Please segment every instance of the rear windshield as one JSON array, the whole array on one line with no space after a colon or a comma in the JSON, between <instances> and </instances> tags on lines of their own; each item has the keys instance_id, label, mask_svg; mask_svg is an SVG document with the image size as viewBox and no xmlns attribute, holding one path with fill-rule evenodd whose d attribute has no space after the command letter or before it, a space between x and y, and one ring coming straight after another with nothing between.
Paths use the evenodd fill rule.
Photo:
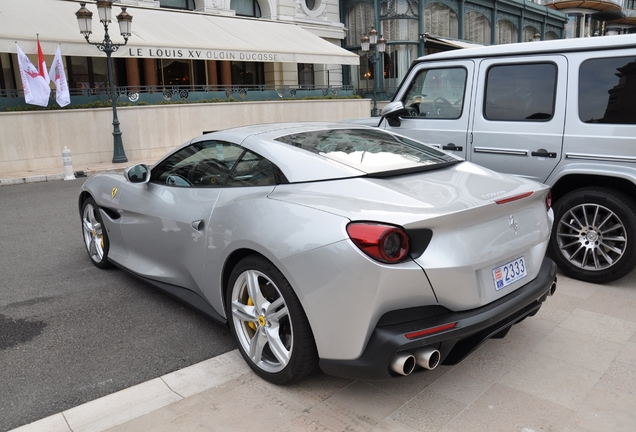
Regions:
<instances>
[{"instance_id":1,"label":"rear windshield","mask_svg":"<svg viewBox=\"0 0 636 432\"><path fill-rule=\"evenodd\" d=\"M334 129L330 130L322 130L292 134L277 138L277 140L341 163L376 177L392 175L441 168L459 162L459 159L410 139L380 130L368 129Z\"/></svg>"}]
</instances>

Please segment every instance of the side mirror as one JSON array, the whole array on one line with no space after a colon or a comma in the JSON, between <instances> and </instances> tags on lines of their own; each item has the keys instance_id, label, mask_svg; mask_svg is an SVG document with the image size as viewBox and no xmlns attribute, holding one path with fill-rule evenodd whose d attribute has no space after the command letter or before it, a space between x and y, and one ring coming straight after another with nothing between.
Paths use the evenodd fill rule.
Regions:
<instances>
[{"instance_id":1,"label":"side mirror","mask_svg":"<svg viewBox=\"0 0 636 432\"><path fill-rule=\"evenodd\" d=\"M401 101L395 101L387 104L381 111L381 116L383 117L396 119L408 112L404 105Z\"/></svg>"},{"instance_id":2,"label":"side mirror","mask_svg":"<svg viewBox=\"0 0 636 432\"><path fill-rule=\"evenodd\" d=\"M382 109L381 114L382 118L386 118L388 123L392 127L399 127L401 124L400 117L408 113L408 111L404 105L401 101L395 101L388 104Z\"/></svg>"},{"instance_id":3,"label":"side mirror","mask_svg":"<svg viewBox=\"0 0 636 432\"><path fill-rule=\"evenodd\" d=\"M148 183L150 179L150 170L148 166L144 164L138 164L128 168L124 172L124 176L126 180L132 183Z\"/></svg>"}]
</instances>

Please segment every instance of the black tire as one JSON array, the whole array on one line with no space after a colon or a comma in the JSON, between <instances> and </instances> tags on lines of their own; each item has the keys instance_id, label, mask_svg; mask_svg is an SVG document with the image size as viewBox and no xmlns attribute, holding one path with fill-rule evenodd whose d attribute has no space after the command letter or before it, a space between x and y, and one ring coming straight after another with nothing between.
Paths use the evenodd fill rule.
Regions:
<instances>
[{"instance_id":1,"label":"black tire","mask_svg":"<svg viewBox=\"0 0 636 432\"><path fill-rule=\"evenodd\" d=\"M555 221L548 250L550 255L564 274L573 278L592 283L606 283L619 279L629 273L636 264L636 203L626 195L610 189L600 188L580 188L567 194L554 204Z\"/></svg>"},{"instance_id":2,"label":"black tire","mask_svg":"<svg viewBox=\"0 0 636 432\"><path fill-rule=\"evenodd\" d=\"M318 356L312 331L302 306L287 280L271 262L257 255L251 255L240 261L232 271L226 291L226 307L230 329L238 344L240 353L254 372L265 380L275 384L284 384L299 380L307 376L317 369ZM249 356L252 349L253 356Z\"/></svg>"},{"instance_id":3,"label":"black tire","mask_svg":"<svg viewBox=\"0 0 636 432\"><path fill-rule=\"evenodd\" d=\"M91 196L83 202L81 211L82 233L87 252L92 263L100 269L107 269L113 265L108 261L109 241L106 230L103 224L99 208Z\"/></svg>"}]
</instances>

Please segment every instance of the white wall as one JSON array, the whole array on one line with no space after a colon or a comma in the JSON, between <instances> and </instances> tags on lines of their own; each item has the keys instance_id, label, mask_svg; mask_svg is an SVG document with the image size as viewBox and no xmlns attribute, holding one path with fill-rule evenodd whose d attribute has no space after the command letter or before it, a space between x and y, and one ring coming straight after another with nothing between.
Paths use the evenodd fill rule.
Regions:
<instances>
[{"instance_id":1,"label":"white wall","mask_svg":"<svg viewBox=\"0 0 636 432\"><path fill-rule=\"evenodd\" d=\"M129 161L155 159L165 154L171 149L199 135L203 132L253 124L292 121L338 121L369 116L370 103L368 99L341 99L335 100L277 101L123 107L117 109L125 152ZM113 155L112 108L94 109L0 113L0 176L14 173L62 168L61 150L66 146L72 151L74 169L90 164L112 161Z\"/></svg>"}]
</instances>

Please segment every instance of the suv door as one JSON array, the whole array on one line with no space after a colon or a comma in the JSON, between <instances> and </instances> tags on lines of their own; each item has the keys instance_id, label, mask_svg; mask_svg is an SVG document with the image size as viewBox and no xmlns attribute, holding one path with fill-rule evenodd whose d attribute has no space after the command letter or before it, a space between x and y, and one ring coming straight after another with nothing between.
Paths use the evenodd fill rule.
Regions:
<instances>
[{"instance_id":1,"label":"suv door","mask_svg":"<svg viewBox=\"0 0 636 432\"><path fill-rule=\"evenodd\" d=\"M380 126L413 138L461 157L465 158L469 120L469 104L472 87L474 64L472 60L450 62L422 63L414 67L405 81L409 85L403 85L393 101L401 101L408 110L408 115L401 116L399 120L383 119Z\"/></svg>"},{"instance_id":2,"label":"suv door","mask_svg":"<svg viewBox=\"0 0 636 432\"><path fill-rule=\"evenodd\" d=\"M477 86L479 90L475 95L474 116L470 148L467 157L470 161L497 171L519 175L541 182L545 181L561 159L565 115L567 75L567 59L562 56L533 56L527 57L482 60L478 68Z\"/></svg>"}]
</instances>

